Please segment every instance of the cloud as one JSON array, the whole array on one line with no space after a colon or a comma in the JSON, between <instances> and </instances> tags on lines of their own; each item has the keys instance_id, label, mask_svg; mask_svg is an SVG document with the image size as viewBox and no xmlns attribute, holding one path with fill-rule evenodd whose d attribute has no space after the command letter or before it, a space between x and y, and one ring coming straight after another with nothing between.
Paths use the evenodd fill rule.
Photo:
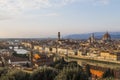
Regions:
<instances>
[{"instance_id":1,"label":"cloud","mask_svg":"<svg viewBox=\"0 0 120 80\"><path fill-rule=\"evenodd\" d=\"M12 13L19 13L25 10L30 9L37 9L49 7L50 5L48 0L0 0L0 10L2 10Z\"/></svg>"},{"instance_id":2,"label":"cloud","mask_svg":"<svg viewBox=\"0 0 120 80\"><path fill-rule=\"evenodd\" d=\"M11 18L8 16L0 15L0 20L7 20Z\"/></svg>"},{"instance_id":3,"label":"cloud","mask_svg":"<svg viewBox=\"0 0 120 80\"><path fill-rule=\"evenodd\" d=\"M12 18L9 16L10 15L5 13L7 12L0 10L0 11L0 20L7 20Z\"/></svg>"},{"instance_id":4,"label":"cloud","mask_svg":"<svg viewBox=\"0 0 120 80\"><path fill-rule=\"evenodd\" d=\"M0 0L0 11L3 11L12 15L13 13L13 15L16 14L22 14L26 11L28 10L32 11L33 10L39 10L45 8L50 8L63 6L76 2L82 2L80 3L85 2L91 2L97 5L98 4L104 4L104 5L108 4L110 0Z\"/></svg>"},{"instance_id":5,"label":"cloud","mask_svg":"<svg viewBox=\"0 0 120 80\"><path fill-rule=\"evenodd\" d=\"M110 0L101 0L103 4L106 4L104 5L109 4Z\"/></svg>"},{"instance_id":6,"label":"cloud","mask_svg":"<svg viewBox=\"0 0 120 80\"><path fill-rule=\"evenodd\" d=\"M94 0L94 4L97 5L101 4L102 5L108 5L110 2L110 0Z\"/></svg>"},{"instance_id":7,"label":"cloud","mask_svg":"<svg viewBox=\"0 0 120 80\"><path fill-rule=\"evenodd\" d=\"M65 5L74 1L76 0L0 0L0 10L4 10L8 12L14 13L18 13L22 12L26 10L30 10L37 9L46 8L53 7L59 5Z\"/></svg>"},{"instance_id":8,"label":"cloud","mask_svg":"<svg viewBox=\"0 0 120 80\"><path fill-rule=\"evenodd\" d=\"M16 18L22 18L23 20L23 16L25 18L30 18L34 19L32 18L43 17L56 17L61 16L61 14L53 12L54 13L47 13L41 14L31 15L33 14L19 16Z\"/></svg>"},{"instance_id":9,"label":"cloud","mask_svg":"<svg viewBox=\"0 0 120 80\"><path fill-rule=\"evenodd\" d=\"M59 16L59 14L57 13L50 13L46 14L43 14L38 16L50 16L48 17L55 16Z\"/></svg>"}]
</instances>

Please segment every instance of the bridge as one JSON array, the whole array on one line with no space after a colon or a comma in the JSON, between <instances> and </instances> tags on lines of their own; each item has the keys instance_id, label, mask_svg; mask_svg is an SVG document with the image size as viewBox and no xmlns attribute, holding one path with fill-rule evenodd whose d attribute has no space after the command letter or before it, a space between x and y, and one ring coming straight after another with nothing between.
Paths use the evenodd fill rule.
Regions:
<instances>
[{"instance_id":1,"label":"bridge","mask_svg":"<svg viewBox=\"0 0 120 80\"><path fill-rule=\"evenodd\" d=\"M24 47L21 45L9 45L9 48L13 49L14 51L15 47L19 47L17 48L20 49Z\"/></svg>"},{"instance_id":2,"label":"bridge","mask_svg":"<svg viewBox=\"0 0 120 80\"><path fill-rule=\"evenodd\" d=\"M8 45L10 49L14 49L13 50L17 47L19 48L17 49L23 48L23 45L19 42L11 41L13 42L9 42L9 45Z\"/></svg>"}]
</instances>

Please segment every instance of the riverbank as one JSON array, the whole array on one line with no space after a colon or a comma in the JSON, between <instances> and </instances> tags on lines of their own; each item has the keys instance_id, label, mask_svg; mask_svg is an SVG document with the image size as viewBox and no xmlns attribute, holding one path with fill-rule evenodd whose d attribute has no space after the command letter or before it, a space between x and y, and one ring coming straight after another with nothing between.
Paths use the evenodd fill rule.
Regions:
<instances>
[{"instance_id":1,"label":"riverbank","mask_svg":"<svg viewBox=\"0 0 120 80\"><path fill-rule=\"evenodd\" d=\"M118 63L110 62L106 61L102 61L93 59L84 58L78 57L68 56L68 60L72 61L70 60L80 62L82 61L89 64L96 65L98 66L111 68L116 69L120 69L120 64Z\"/></svg>"}]
</instances>

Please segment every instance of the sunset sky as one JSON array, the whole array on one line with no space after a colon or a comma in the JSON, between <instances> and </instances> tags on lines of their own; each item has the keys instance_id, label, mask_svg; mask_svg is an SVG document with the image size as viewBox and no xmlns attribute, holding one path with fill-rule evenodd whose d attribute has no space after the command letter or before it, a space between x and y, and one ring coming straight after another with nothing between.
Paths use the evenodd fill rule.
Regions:
<instances>
[{"instance_id":1,"label":"sunset sky","mask_svg":"<svg viewBox=\"0 0 120 80\"><path fill-rule=\"evenodd\" d=\"M97 32L104 32L108 31L112 32L116 31L120 31L120 0L0 0L0 38L25 38L35 38L52 37L56 37L57 32L59 31L63 34L61 35L73 34Z\"/></svg>"}]
</instances>

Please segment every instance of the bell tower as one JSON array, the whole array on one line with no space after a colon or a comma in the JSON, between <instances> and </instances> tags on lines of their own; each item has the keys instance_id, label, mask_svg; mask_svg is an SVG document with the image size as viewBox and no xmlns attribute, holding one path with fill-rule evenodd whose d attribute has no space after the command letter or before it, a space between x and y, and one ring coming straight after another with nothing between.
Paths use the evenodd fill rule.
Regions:
<instances>
[{"instance_id":1,"label":"bell tower","mask_svg":"<svg viewBox=\"0 0 120 80\"><path fill-rule=\"evenodd\" d=\"M58 40L60 40L61 34L60 36L60 32L58 32Z\"/></svg>"}]
</instances>

